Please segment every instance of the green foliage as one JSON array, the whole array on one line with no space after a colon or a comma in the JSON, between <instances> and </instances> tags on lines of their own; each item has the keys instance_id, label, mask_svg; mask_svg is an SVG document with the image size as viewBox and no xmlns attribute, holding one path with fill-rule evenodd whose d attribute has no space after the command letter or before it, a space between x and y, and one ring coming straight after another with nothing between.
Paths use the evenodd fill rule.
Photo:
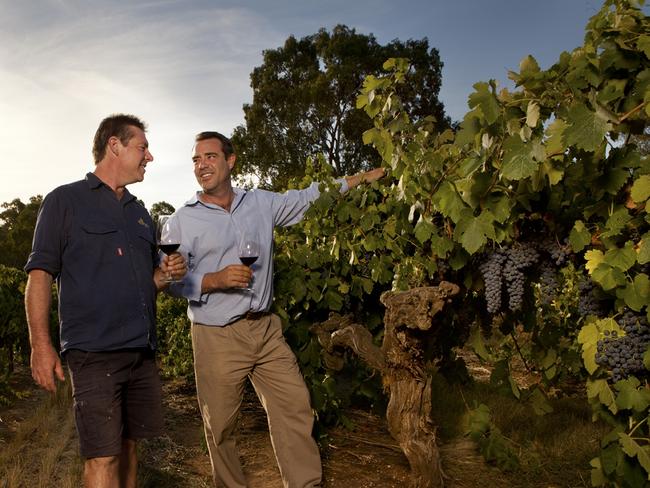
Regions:
<instances>
[{"instance_id":1,"label":"green foliage","mask_svg":"<svg viewBox=\"0 0 650 488\"><path fill-rule=\"evenodd\" d=\"M513 470L518 466L519 462L518 458L512 444L490 420L490 411L488 405L482 404L470 412L469 424L469 437L477 443L481 452L487 461L493 463L501 469L505 471Z\"/></svg>"},{"instance_id":2,"label":"green foliage","mask_svg":"<svg viewBox=\"0 0 650 488\"><path fill-rule=\"evenodd\" d=\"M24 271L0 265L0 404L8 401L15 394L9 386L9 378L17 364L28 364L30 354L28 330L24 310L24 296L27 277Z\"/></svg>"},{"instance_id":3,"label":"green foliage","mask_svg":"<svg viewBox=\"0 0 650 488\"><path fill-rule=\"evenodd\" d=\"M441 81L442 64L436 49L429 49L427 40L392 41L385 45L380 45L373 35L365 35L343 25L338 25L331 32L321 28L317 33L300 39L290 36L280 48L264 51L264 62L252 72L253 103L244 106L246 124L235 128L233 141L238 153L238 171L244 175L256 174L262 186L274 189L285 189L290 178L301 178L304 174L304 163L307 157L322 153L339 177L375 165L377 154L373 148L362 143L362 133L373 124L355 105L357 93L364 77L370 74L379 74L385 59L393 57L410 57L410 65L406 76L409 81L399 88L406 110L415 118L433 114L441 128L449 125L438 97Z\"/></svg>"},{"instance_id":4,"label":"green foliage","mask_svg":"<svg viewBox=\"0 0 650 488\"><path fill-rule=\"evenodd\" d=\"M453 345L468 339L484 359L496 361L492 384L529 403L540 414L548 411L547 397L565 382L587 378L588 394L596 413L611 422L622 435L605 442L594 477L632 487L640 474L646 478L644 419L649 411L644 392L645 382L612 385L610 373L594 362L596 340L624 307L647 315L650 299L648 238L650 222L647 212L649 161L629 139L644 133L650 111L650 60L647 54L649 23L636 2L608 0L588 25L584 45L569 53L562 53L557 63L543 71L531 56L523 59L518 73L509 73L517 89L498 89L495 82L477 83L469 99L469 109L457 131L439 132L430 118L411 116L399 91L406 84L409 62L396 58L385 63L388 75L367 77L356 104L374 121L362 139L376 149L390 174L388 183L352 191L345 199L338 199L331 188L314 207L302 226L285 232L278 241L278 304L290 322L321 320L330 309L354 313L361 321L381 311L376 299L382 291L434 283L443 278L463 286L463 291L446 318L451 335L427 356L444 360ZM536 270L528 274L523 310L489 315L485 310L483 277L477 271L485 253L520 242L539 242L548 237L571 255L558 271L559 293L547 300ZM580 313L580 282L592 280L602 317ZM530 387L522 390L511 378L511 363L516 356L522 358L525 366L540 379ZM303 348L311 340L299 331L295 344ZM368 325L380 340L381 329Z\"/></svg>"},{"instance_id":5,"label":"green foliage","mask_svg":"<svg viewBox=\"0 0 650 488\"><path fill-rule=\"evenodd\" d=\"M19 199L15 199L10 202L6 202L1 205L4 210L0 214L0 241L2 244L3 251L0 257L0 264L20 269L24 266L30 253L34 228L36 223L37 216L42 200L42 196L38 195L30 198L29 203L25 204Z\"/></svg>"},{"instance_id":6,"label":"green foliage","mask_svg":"<svg viewBox=\"0 0 650 488\"><path fill-rule=\"evenodd\" d=\"M163 215L174 214L175 209L172 205L164 201L162 201L153 204L150 210L150 214L154 223L158 223L158 216Z\"/></svg>"},{"instance_id":7,"label":"green foliage","mask_svg":"<svg viewBox=\"0 0 650 488\"><path fill-rule=\"evenodd\" d=\"M173 297L161 292L157 298L157 321L158 355L162 364L162 370L164 374L173 377L188 377L193 375L193 359L190 323L186 313L187 307L187 300Z\"/></svg>"}]
</instances>

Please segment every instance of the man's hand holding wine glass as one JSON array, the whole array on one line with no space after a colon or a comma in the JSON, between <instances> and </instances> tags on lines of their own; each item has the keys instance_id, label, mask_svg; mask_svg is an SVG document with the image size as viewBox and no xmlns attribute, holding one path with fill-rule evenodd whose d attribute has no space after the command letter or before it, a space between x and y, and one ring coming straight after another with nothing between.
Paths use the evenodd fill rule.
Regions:
<instances>
[{"instance_id":1,"label":"man's hand holding wine glass","mask_svg":"<svg viewBox=\"0 0 650 488\"><path fill-rule=\"evenodd\" d=\"M181 240L181 231L177 221L172 220L171 215L160 215L158 219L157 231L158 247L164 254L162 257L159 269L162 274L161 281L168 283L174 283L185 275L187 271L185 260L181 254L177 251L180 246Z\"/></svg>"}]
</instances>

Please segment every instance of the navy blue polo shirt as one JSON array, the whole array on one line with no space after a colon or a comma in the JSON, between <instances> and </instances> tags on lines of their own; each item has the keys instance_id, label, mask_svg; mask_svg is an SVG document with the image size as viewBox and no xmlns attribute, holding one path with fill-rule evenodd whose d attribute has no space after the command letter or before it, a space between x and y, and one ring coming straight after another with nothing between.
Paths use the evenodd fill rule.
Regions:
<instances>
[{"instance_id":1,"label":"navy blue polo shirt","mask_svg":"<svg viewBox=\"0 0 650 488\"><path fill-rule=\"evenodd\" d=\"M58 289L61 350L76 349L93 352L143 347L155 348L155 304L156 290L153 278L154 269L158 262L153 221L146 210L126 189L121 199L93 173L88 173L85 179L56 188L46 196L39 211L32 249L24 270L42 269L55 277Z\"/></svg>"}]
</instances>

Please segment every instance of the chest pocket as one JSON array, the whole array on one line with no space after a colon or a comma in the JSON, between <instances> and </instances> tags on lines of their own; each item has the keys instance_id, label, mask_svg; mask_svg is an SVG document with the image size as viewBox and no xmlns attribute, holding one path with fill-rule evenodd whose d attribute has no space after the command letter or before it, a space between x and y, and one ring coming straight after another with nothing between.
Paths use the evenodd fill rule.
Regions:
<instances>
[{"instance_id":1,"label":"chest pocket","mask_svg":"<svg viewBox=\"0 0 650 488\"><path fill-rule=\"evenodd\" d=\"M120 243L120 235L116 226L112 222L108 221L86 221L80 224L80 230L81 239L74 247L77 249L85 249L82 252L92 251L86 257L89 263L103 263L113 261L115 253L119 253Z\"/></svg>"},{"instance_id":2,"label":"chest pocket","mask_svg":"<svg viewBox=\"0 0 650 488\"><path fill-rule=\"evenodd\" d=\"M81 225L82 230L89 235L95 235L100 236L115 233L117 232L117 228L113 223L107 222L100 222L86 222Z\"/></svg>"}]
</instances>

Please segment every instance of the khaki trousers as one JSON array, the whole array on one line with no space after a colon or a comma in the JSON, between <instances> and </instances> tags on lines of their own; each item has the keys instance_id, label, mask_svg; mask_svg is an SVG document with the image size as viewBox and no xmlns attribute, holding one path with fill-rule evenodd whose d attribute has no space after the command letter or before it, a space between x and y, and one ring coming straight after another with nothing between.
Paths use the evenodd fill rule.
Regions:
<instances>
[{"instance_id":1,"label":"khaki trousers","mask_svg":"<svg viewBox=\"0 0 650 488\"><path fill-rule=\"evenodd\" d=\"M268 315L256 320L242 319L222 328L195 323L191 325L197 395L211 461L215 485L230 488L245 488L247 484L240 463L233 435L242 399L245 381L249 378L266 412L272 444L285 488L319 487L321 482L321 463L318 448L312 436L313 418L308 391L298 367L295 356L283 338L280 319L275 315Z\"/></svg>"}]
</instances>

